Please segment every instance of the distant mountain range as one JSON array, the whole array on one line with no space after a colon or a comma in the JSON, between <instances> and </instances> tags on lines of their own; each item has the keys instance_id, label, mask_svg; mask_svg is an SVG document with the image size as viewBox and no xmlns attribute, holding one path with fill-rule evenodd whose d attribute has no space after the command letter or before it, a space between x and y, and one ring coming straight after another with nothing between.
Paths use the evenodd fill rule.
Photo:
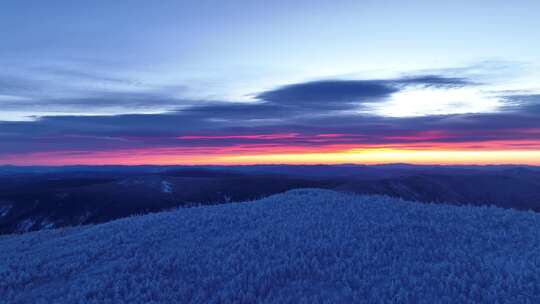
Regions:
<instances>
[{"instance_id":1,"label":"distant mountain range","mask_svg":"<svg viewBox=\"0 0 540 304\"><path fill-rule=\"evenodd\" d=\"M59 167L22 167L0 166L0 230L2 234L104 222L132 215L159 211L176 207L188 207L257 199L296 188L319 188L364 194L378 194L424 202L444 202L456 204L491 204L506 208L540 211L540 168L523 166L419 166L402 164L372 166L350 165L329 165L307 166L279 165L239 166L81 166Z\"/></svg>"}]
</instances>

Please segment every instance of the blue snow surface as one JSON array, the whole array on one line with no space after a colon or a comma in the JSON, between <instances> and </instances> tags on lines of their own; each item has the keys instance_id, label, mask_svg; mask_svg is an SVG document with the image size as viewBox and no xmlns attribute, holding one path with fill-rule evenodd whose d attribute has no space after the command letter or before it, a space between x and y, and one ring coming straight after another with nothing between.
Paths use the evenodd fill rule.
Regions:
<instances>
[{"instance_id":1,"label":"blue snow surface","mask_svg":"<svg viewBox=\"0 0 540 304\"><path fill-rule=\"evenodd\" d=\"M540 214L489 207L456 206L407 202L382 196L355 196L324 190L305 189L291 191L256 201L183 209L123 219L103 224L0 237L0 303L7 303L540 303Z\"/></svg>"}]
</instances>

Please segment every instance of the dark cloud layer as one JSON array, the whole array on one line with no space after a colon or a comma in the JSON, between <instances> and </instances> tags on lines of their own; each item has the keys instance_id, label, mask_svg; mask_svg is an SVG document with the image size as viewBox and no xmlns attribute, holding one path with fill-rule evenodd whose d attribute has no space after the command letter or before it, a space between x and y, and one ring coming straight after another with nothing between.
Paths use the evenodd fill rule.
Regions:
<instances>
[{"instance_id":1,"label":"dark cloud layer","mask_svg":"<svg viewBox=\"0 0 540 304\"><path fill-rule=\"evenodd\" d=\"M281 111L281 118L276 120L273 106L269 108L264 105L201 106L173 113L105 116L70 116L46 117L34 122L0 122L0 149L3 154L42 151L73 150L96 151L127 148L231 146L241 144L253 144L270 143L281 145L315 146L329 144L381 145L429 142L454 143L458 142L471 143L493 140L538 140L540 125L540 113L524 112L509 112L494 114L469 114L398 118L363 115L333 115L322 117L303 116L294 118ZM241 135L289 134L299 134L294 138L237 137ZM323 138L316 138L322 134L341 134L342 136ZM178 140L183 136L188 136L189 140ZM228 111L221 111L221 107L225 107ZM435 133L434 138L428 135Z\"/></svg>"},{"instance_id":2,"label":"dark cloud layer","mask_svg":"<svg viewBox=\"0 0 540 304\"><path fill-rule=\"evenodd\" d=\"M361 103L384 98L399 90L381 81L356 81L334 80L332 81L320 81L296 84L286 86L259 94L256 98L282 105L293 106L303 106L308 108L325 109L348 109L352 103Z\"/></svg>"},{"instance_id":3,"label":"dark cloud layer","mask_svg":"<svg viewBox=\"0 0 540 304\"><path fill-rule=\"evenodd\" d=\"M395 79L360 81L323 81L295 84L260 93L256 103L242 103L174 100L160 94L114 93L69 100L64 103L79 106L123 106L127 108L157 105L183 105L184 108L161 114L138 114L79 116L44 116L35 121L0 122L0 156L9 154L56 151L104 151L133 148L180 147L205 147L267 144L287 146L319 147L326 145L389 145L435 143L447 144L458 143L476 144L487 141L529 141L537 147L540 127L539 95L523 95L507 96L509 106L499 113L440 115L401 118L352 113L344 110L352 109L367 101L372 102L381 100L409 85L459 87L475 84L465 79L428 75ZM46 107L54 104L45 102Z\"/></svg>"},{"instance_id":4,"label":"dark cloud layer","mask_svg":"<svg viewBox=\"0 0 540 304\"><path fill-rule=\"evenodd\" d=\"M372 80L327 80L302 83L287 85L273 90L262 92L255 97L258 99L288 107L302 107L306 109L323 110L346 110L354 108L364 103L380 101L399 91L404 87L414 85L418 85L426 87L461 87L475 84L466 78L447 77L436 75L423 75L421 76L410 76L394 79Z\"/></svg>"}]
</instances>

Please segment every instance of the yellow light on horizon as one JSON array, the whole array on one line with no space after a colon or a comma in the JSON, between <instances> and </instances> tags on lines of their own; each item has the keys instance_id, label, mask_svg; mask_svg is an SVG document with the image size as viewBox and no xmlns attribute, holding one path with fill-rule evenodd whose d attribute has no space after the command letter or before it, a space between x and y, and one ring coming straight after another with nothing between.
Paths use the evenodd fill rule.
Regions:
<instances>
[{"instance_id":1,"label":"yellow light on horizon","mask_svg":"<svg viewBox=\"0 0 540 304\"><path fill-rule=\"evenodd\" d=\"M362 148L356 149L313 152L309 151L288 152L280 151L261 153L257 151L246 152L241 154L228 152L224 153L183 153L174 149L124 150L113 153L105 152L83 153L36 153L11 159L4 159L5 163L19 165L73 165L77 164L88 165L120 164L128 165L231 165L270 164L341 164L345 163L366 164L403 163L418 164L465 165L513 164L518 165L540 165L540 149L530 150L468 150L464 149L454 150L379 148Z\"/></svg>"},{"instance_id":2,"label":"yellow light on horizon","mask_svg":"<svg viewBox=\"0 0 540 304\"><path fill-rule=\"evenodd\" d=\"M501 151L495 150L491 151L463 150L407 150L385 149L367 149L365 150L354 150L341 152L319 153L299 153L277 154L239 155L234 155L220 156L215 158L216 163L232 164L284 163L297 164L308 164L323 163L327 164L354 163L370 164L389 163L434 164L533 164L540 165L540 150L507 150Z\"/></svg>"}]
</instances>

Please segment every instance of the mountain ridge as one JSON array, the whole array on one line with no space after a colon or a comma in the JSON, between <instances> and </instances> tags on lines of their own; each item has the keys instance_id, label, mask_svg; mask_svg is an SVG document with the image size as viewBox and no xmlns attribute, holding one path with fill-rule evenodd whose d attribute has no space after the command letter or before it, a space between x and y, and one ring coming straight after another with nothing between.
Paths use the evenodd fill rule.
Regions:
<instances>
[{"instance_id":1,"label":"mountain ridge","mask_svg":"<svg viewBox=\"0 0 540 304\"><path fill-rule=\"evenodd\" d=\"M0 292L8 303L44 303L52 301L63 303L162 303L181 302L202 303L217 303L368 302L383 303L387 302L444 303L467 302L534 303L540 300L540 214L493 207L458 206L409 202L382 196L358 196L326 190L299 189L252 202L197 207L130 217L102 224L50 230L0 237Z\"/></svg>"},{"instance_id":2,"label":"mountain ridge","mask_svg":"<svg viewBox=\"0 0 540 304\"><path fill-rule=\"evenodd\" d=\"M490 166L479 169L437 166L390 165L386 166L355 166L351 165L329 166L260 166L193 167L162 167L144 166L144 172L138 167L109 167L105 170L95 170L91 167L79 167L45 173L25 173L10 175L0 175L0 234L19 233L48 228L99 223L137 214L160 211L176 207L189 207L199 204L211 205L215 204L256 199L297 188L317 188L364 194L388 195L409 200L461 204L492 204L507 208L540 211L540 171L522 167L501 168Z\"/></svg>"}]
</instances>

